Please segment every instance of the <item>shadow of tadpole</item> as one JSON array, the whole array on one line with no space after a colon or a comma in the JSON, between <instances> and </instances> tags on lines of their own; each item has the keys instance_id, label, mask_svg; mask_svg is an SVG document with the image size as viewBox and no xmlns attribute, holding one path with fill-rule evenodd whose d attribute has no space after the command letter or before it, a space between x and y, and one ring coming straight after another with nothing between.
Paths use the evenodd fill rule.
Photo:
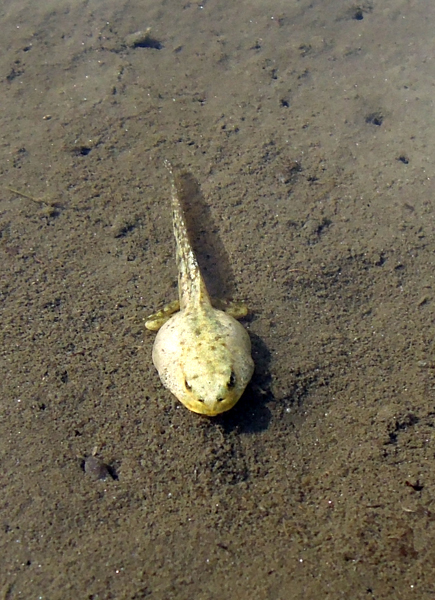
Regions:
<instances>
[{"instance_id":1,"label":"shadow of tadpole","mask_svg":"<svg viewBox=\"0 0 435 600\"><path fill-rule=\"evenodd\" d=\"M234 277L228 255L220 237L209 206L205 200L197 180L190 172L179 170L174 170L174 179L179 199L185 214L187 228L191 244L198 261L207 289L211 297L224 299L231 297L234 289Z\"/></svg>"},{"instance_id":2,"label":"shadow of tadpole","mask_svg":"<svg viewBox=\"0 0 435 600\"><path fill-rule=\"evenodd\" d=\"M252 348L252 354L255 364L255 369L253 377L242 396L234 408L227 412L214 417L213 421L218 423L226 434L236 430L241 433L254 434L266 430L268 427L272 416L267 404L275 398L270 390L271 377L269 369L270 359L270 352L262 340L254 334L250 333Z\"/></svg>"}]
</instances>

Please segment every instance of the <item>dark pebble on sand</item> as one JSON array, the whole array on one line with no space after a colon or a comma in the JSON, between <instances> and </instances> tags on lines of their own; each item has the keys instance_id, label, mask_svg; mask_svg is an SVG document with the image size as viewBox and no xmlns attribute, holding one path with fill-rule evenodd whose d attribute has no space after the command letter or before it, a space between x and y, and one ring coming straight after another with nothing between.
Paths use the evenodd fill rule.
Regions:
<instances>
[{"instance_id":1,"label":"dark pebble on sand","mask_svg":"<svg viewBox=\"0 0 435 600\"><path fill-rule=\"evenodd\" d=\"M84 470L87 475L94 481L107 479L110 475L109 469L107 465L100 459L94 456L90 456L85 459L84 464Z\"/></svg>"}]
</instances>

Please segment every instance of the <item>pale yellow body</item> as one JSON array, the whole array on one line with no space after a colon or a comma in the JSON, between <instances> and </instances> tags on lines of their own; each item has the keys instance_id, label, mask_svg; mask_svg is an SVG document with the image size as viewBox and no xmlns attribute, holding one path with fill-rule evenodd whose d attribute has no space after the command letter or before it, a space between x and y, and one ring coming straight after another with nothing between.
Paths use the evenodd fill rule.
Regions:
<instances>
[{"instance_id":1,"label":"pale yellow body","mask_svg":"<svg viewBox=\"0 0 435 600\"><path fill-rule=\"evenodd\" d=\"M249 335L242 325L226 312L216 309L212 305L190 243L181 206L174 181L172 181L172 201L174 233L176 240L176 252L179 275L179 311L168 318L178 307L175 303L168 309L151 316L146 323L147 328L158 331L152 353L153 361L162 382L186 407L197 413L213 416L228 410L236 404L252 376L254 369ZM172 175L172 169L167 162L168 168Z\"/></svg>"}]
</instances>

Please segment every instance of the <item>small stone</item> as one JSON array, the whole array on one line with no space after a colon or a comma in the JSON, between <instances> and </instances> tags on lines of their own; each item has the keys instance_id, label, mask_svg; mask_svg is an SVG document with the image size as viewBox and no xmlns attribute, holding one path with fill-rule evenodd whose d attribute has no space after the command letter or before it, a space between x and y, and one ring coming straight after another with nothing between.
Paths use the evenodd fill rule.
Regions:
<instances>
[{"instance_id":1,"label":"small stone","mask_svg":"<svg viewBox=\"0 0 435 600\"><path fill-rule=\"evenodd\" d=\"M149 48L156 49L160 50L163 46L160 41L154 38L151 34L151 28L147 28L147 29L129 34L123 39L127 47L134 48Z\"/></svg>"},{"instance_id":2,"label":"small stone","mask_svg":"<svg viewBox=\"0 0 435 600\"><path fill-rule=\"evenodd\" d=\"M95 456L87 456L84 463L84 468L85 474L89 476L93 481L101 480L105 480L110 475L108 466L100 459Z\"/></svg>"}]
</instances>

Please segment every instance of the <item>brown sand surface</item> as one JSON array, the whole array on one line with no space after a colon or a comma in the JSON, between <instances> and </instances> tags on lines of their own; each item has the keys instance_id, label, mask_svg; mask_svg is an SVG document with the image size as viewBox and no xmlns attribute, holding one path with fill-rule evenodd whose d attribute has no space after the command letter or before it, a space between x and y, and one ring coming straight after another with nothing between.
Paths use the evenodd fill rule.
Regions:
<instances>
[{"instance_id":1,"label":"brown sand surface","mask_svg":"<svg viewBox=\"0 0 435 600\"><path fill-rule=\"evenodd\" d=\"M119 0L4 0L0 6L1 145L0 152L1 355L0 372L0 600L53 600L247 600L426 599L435 598L435 236L434 0L373 0L360 4L336 0L217 1ZM163 159L185 168L200 185L209 218L194 235L214 237L220 254L205 268L210 279L223 278L223 294L248 301L252 314L245 324L252 338L256 372L244 397L230 413L211 420L186 411L162 386L150 359L154 335L144 330L143 318L176 296L176 273L169 204L170 184Z\"/></svg>"}]
</instances>

